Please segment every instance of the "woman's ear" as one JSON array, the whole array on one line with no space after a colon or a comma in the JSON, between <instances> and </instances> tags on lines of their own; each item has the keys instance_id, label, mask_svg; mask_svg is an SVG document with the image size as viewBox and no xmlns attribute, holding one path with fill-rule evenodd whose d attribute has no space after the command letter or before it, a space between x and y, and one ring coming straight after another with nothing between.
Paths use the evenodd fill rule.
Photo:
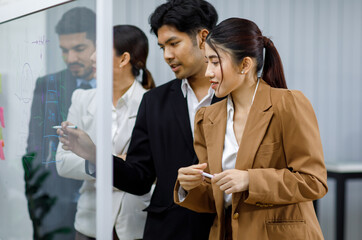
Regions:
<instances>
[{"instance_id":1,"label":"woman's ear","mask_svg":"<svg viewBox=\"0 0 362 240\"><path fill-rule=\"evenodd\" d=\"M121 68L126 65L130 62L130 54L128 52L124 52L120 57L119 55L119 67Z\"/></svg>"},{"instance_id":2,"label":"woman's ear","mask_svg":"<svg viewBox=\"0 0 362 240\"><path fill-rule=\"evenodd\" d=\"M254 65L254 61L249 57L245 57L239 66L240 71L239 73L243 74L247 74L253 67Z\"/></svg>"},{"instance_id":3,"label":"woman's ear","mask_svg":"<svg viewBox=\"0 0 362 240\"><path fill-rule=\"evenodd\" d=\"M205 44L206 38L209 33L210 32L206 29L202 29L197 33L197 37L198 45L200 49L204 49L205 48Z\"/></svg>"}]
</instances>

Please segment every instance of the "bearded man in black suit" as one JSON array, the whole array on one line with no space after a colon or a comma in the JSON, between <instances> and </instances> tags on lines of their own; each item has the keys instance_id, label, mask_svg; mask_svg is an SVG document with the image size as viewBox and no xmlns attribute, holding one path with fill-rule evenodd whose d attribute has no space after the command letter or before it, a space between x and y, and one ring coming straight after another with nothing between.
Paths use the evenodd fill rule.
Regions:
<instances>
[{"instance_id":1,"label":"bearded man in black suit","mask_svg":"<svg viewBox=\"0 0 362 240\"><path fill-rule=\"evenodd\" d=\"M90 58L95 50L96 30L96 14L91 10L84 7L77 7L71 9L64 14L56 26L55 30L58 35L63 58L67 68L59 72L47 75L37 79L32 102L30 123L29 124L29 134L27 142L27 153L35 153L35 157L32 164L33 168L38 165L52 172L40 189L51 197L57 197L56 203L43 221L41 232L48 232L57 228L66 226L73 228L76 209L76 204L79 194L78 192L82 182L75 180L63 178L57 175L55 161L55 155L58 144L58 138L55 131L52 127L59 124L67 118L68 110L71 103L71 97L74 90L78 88L88 89L96 87L96 81L94 77L94 72ZM63 235L61 239L74 239L74 233L67 236Z\"/></svg>"}]
</instances>

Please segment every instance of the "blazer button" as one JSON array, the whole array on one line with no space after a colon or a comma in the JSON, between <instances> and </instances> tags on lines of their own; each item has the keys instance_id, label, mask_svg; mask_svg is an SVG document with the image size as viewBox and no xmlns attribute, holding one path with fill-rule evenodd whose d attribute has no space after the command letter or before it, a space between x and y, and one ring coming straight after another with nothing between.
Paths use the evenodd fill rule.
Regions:
<instances>
[{"instance_id":1,"label":"blazer button","mask_svg":"<svg viewBox=\"0 0 362 240\"><path fill-rule=\"evenodd\" d=\"M233 214L233 219L236 219L234 220L238 219L239 215L240 214L236 212L236 213Z\"/></svg>"}]
</instances>

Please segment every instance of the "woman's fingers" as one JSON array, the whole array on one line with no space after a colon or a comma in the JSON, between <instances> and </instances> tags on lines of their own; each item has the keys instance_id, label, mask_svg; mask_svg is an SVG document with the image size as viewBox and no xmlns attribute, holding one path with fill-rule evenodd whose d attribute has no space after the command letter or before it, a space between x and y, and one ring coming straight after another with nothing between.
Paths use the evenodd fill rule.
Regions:
<instances>
[{"instance_id":1,"label":"woman's fingers","mask_svg":"<svg viewBox=\"0 0 362 240\"><path fill-rule=\"evenodd\" d=\"M203 181L202 171L207 167L207 166L206 162L202 164L192 165L192 166L181 168L178 171L178 178L177 178L179 181L181 186L186 190L190 190L196 187L202 183Z\"/></svg>"},{"instance_id":2,"label":"woman's fingers","mask_svg":"<svg viewBox=\"0 0 362 240\"><path fill-rule=\"evenodd\" d=\"M230 169L218 174L215 174L213 180L212 178L212 183L217 185L219 186L221 191L223 191L228 194L248 190L249 186L249 178L248 171L234 169Z\"/></svg>"}]
</instances>

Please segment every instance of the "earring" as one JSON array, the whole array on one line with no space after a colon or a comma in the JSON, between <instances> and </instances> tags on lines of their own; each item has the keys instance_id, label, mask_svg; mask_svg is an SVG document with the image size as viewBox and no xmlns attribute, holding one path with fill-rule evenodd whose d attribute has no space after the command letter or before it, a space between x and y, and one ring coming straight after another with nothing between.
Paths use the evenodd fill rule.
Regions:
<instances>
[{"instance_id":1,"label":"earring","mask_svg":"<svg viewBox=\"0 0 362 240\"><path fill-rule=\"evenodd\" d=\"M243 71L242 69L241 74L244 74L244 70Z\"/></svg>"}]
</instances>

